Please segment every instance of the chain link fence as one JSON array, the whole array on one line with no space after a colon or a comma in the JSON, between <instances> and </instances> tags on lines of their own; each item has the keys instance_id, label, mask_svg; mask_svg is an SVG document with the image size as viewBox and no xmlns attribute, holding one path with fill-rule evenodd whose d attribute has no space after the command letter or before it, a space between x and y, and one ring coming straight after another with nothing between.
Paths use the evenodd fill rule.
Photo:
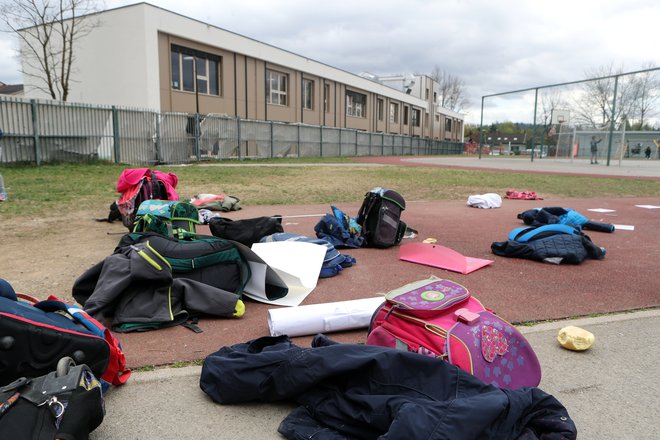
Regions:
<instances>
[{"instance_id":1,"label":"chain link fence","mask_svg":"<svg viewBox=\"0 0 660 440\"><path fill-rule=\"evenodd\" d=\"M100 160L132 165L181 164L215 160L290 157L313 157L462 154L463 143L330 127L251 120L213 114L163 113L147 110L0 97L0 128L5 136L0 138L0 163L26 163L79 162Z\"/></svg>"},{"instance_id":2,"label":"chain link fence","mask_svg":"<svg viewBox=\"0 0 660 440\"><path fill-rule=\"evenodd\" d=\"M473 148L479 155L528 155L532 161L536 159L579 160L596 160L609 165L612 160L621 162L630 159L660 159L660 67L651 67L647 69L631 72L610 74L611 70L592 71L593 78L512 91L482 96L482 103L478 150ZM592 141L596 143L593 148L596 157L592 157Z\"/></svg>"}]
</instances>

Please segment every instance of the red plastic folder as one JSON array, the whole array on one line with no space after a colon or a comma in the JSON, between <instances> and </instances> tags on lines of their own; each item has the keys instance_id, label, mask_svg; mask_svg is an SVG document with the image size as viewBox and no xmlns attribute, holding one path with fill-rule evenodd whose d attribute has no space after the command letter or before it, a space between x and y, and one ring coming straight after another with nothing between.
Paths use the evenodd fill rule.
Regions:
<instances>
[{"instance_id":1,"label":"red plastic folder","mask_svg":"<svg viewBox=\"0 0 660 440\"><path fill-rule=\"evenodd\" d=\"M400 252L399 256L400 260L431 266L456 272L467 274L493 263L493 260L480 259L480 258L467 257L449 248L437 244L417 243L408 243L400 246Z\"/></svg>"}]
</instances>

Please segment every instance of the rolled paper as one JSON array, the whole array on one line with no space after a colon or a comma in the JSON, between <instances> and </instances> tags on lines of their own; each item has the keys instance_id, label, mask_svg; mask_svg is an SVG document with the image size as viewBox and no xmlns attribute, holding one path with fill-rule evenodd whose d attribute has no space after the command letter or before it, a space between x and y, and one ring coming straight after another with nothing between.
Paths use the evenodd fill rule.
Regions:
<instances>
[{"instance_id":1,"label":"rolled paper","mask_svg":"<svg viewBox=\"0 0 660 440\"><path fill-rule=\"evenodd\" d=\"M268 310L268 323L271 336L287 335L292 337L317 334L368 327L371 318L376 309L385 301L383 296L370 298L306 305L273 309Z\"/></svg>"}]
</instances>

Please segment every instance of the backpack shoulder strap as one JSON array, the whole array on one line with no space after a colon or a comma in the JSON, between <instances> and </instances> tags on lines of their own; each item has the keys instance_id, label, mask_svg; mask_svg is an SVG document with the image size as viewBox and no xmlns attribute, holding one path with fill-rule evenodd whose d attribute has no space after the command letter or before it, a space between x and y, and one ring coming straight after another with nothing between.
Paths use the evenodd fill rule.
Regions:
<instances>
[{"instance_id":1,"label":"backpack shoulder strap","mask_svg":"<svg viewBox=\"0 0 660 440\"><path fill-rule=\"evenodd\" d=\"M523 243L539 238L541 234L546 236L548 235L561 234L578 235L582 232L579 229L572 226L560 224L552 224L536 227L522 227L513 229L510 233L508 239Z\"/></svg>"}]
</instances>

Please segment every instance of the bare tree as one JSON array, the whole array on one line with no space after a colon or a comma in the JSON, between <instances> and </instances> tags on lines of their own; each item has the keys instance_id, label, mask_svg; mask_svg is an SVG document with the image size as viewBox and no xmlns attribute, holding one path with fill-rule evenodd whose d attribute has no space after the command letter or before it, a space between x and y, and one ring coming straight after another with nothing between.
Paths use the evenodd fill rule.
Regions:
<instances>
[{"instance_id":1,"label":"bare tree","mask_svg":"<svg viewBox=\"0 0 660 440\"><path fill-rule=\"evenodd\" d=\"M444 71L437 66L435 66L431 72L430 77L439 84L439 91L438 102L441 106L450 110L459 112L470 103L469 102L465 94L465 86L463 80L449 73Z\"/></svg>"},{"instance_id":2,"label":"bare tree","mask_svg":"<svg viewBox=\"0 0 660 440\"><path fill-rule=\"evenodd\" d=\"M660 97L660 70L646 70L649 69L656 69L656 64L649 62L642 66L646 72L634 75L633 79L635 90L635 102L633 112L628 119L637 119L637 123L633 127L643 130L649 119L657 113L656 105Z\"/></svg>"},{"instance_id":3,"label":"bare tree","mask_svg":"<svg viewBox=\"0 0 660 440\"><path fill-rule=\"evenodd\" d=\"M87 34L96 26L96 22L87 14L98 11L97 0L6 0L0 6L0 14L8 31L15 33L21 43L20 54L23 64L22 74L36 79L36 87L48 94L54 99L66 101L70 90L72 68L75 57L75 41Z\"/></svg>"},{"instance_id":4,"label":"bare tree","mask_svg":"<svg viewBox=\"0 0 660 440\"><path fill-rule=\"evenodd\" d=\"M581 84L582 92L572 107L575 111L577 121L592 127L605 128L613 121L616 125L633 111L636 99L636 87L632 78L628 75L622 75L623 71L621 67L615 69L613 65L592 69L586 72L586 76L594 80ZM618 74L616 104L613 112L613 103L615 78Z\"/></svg>"}]
</instances>

